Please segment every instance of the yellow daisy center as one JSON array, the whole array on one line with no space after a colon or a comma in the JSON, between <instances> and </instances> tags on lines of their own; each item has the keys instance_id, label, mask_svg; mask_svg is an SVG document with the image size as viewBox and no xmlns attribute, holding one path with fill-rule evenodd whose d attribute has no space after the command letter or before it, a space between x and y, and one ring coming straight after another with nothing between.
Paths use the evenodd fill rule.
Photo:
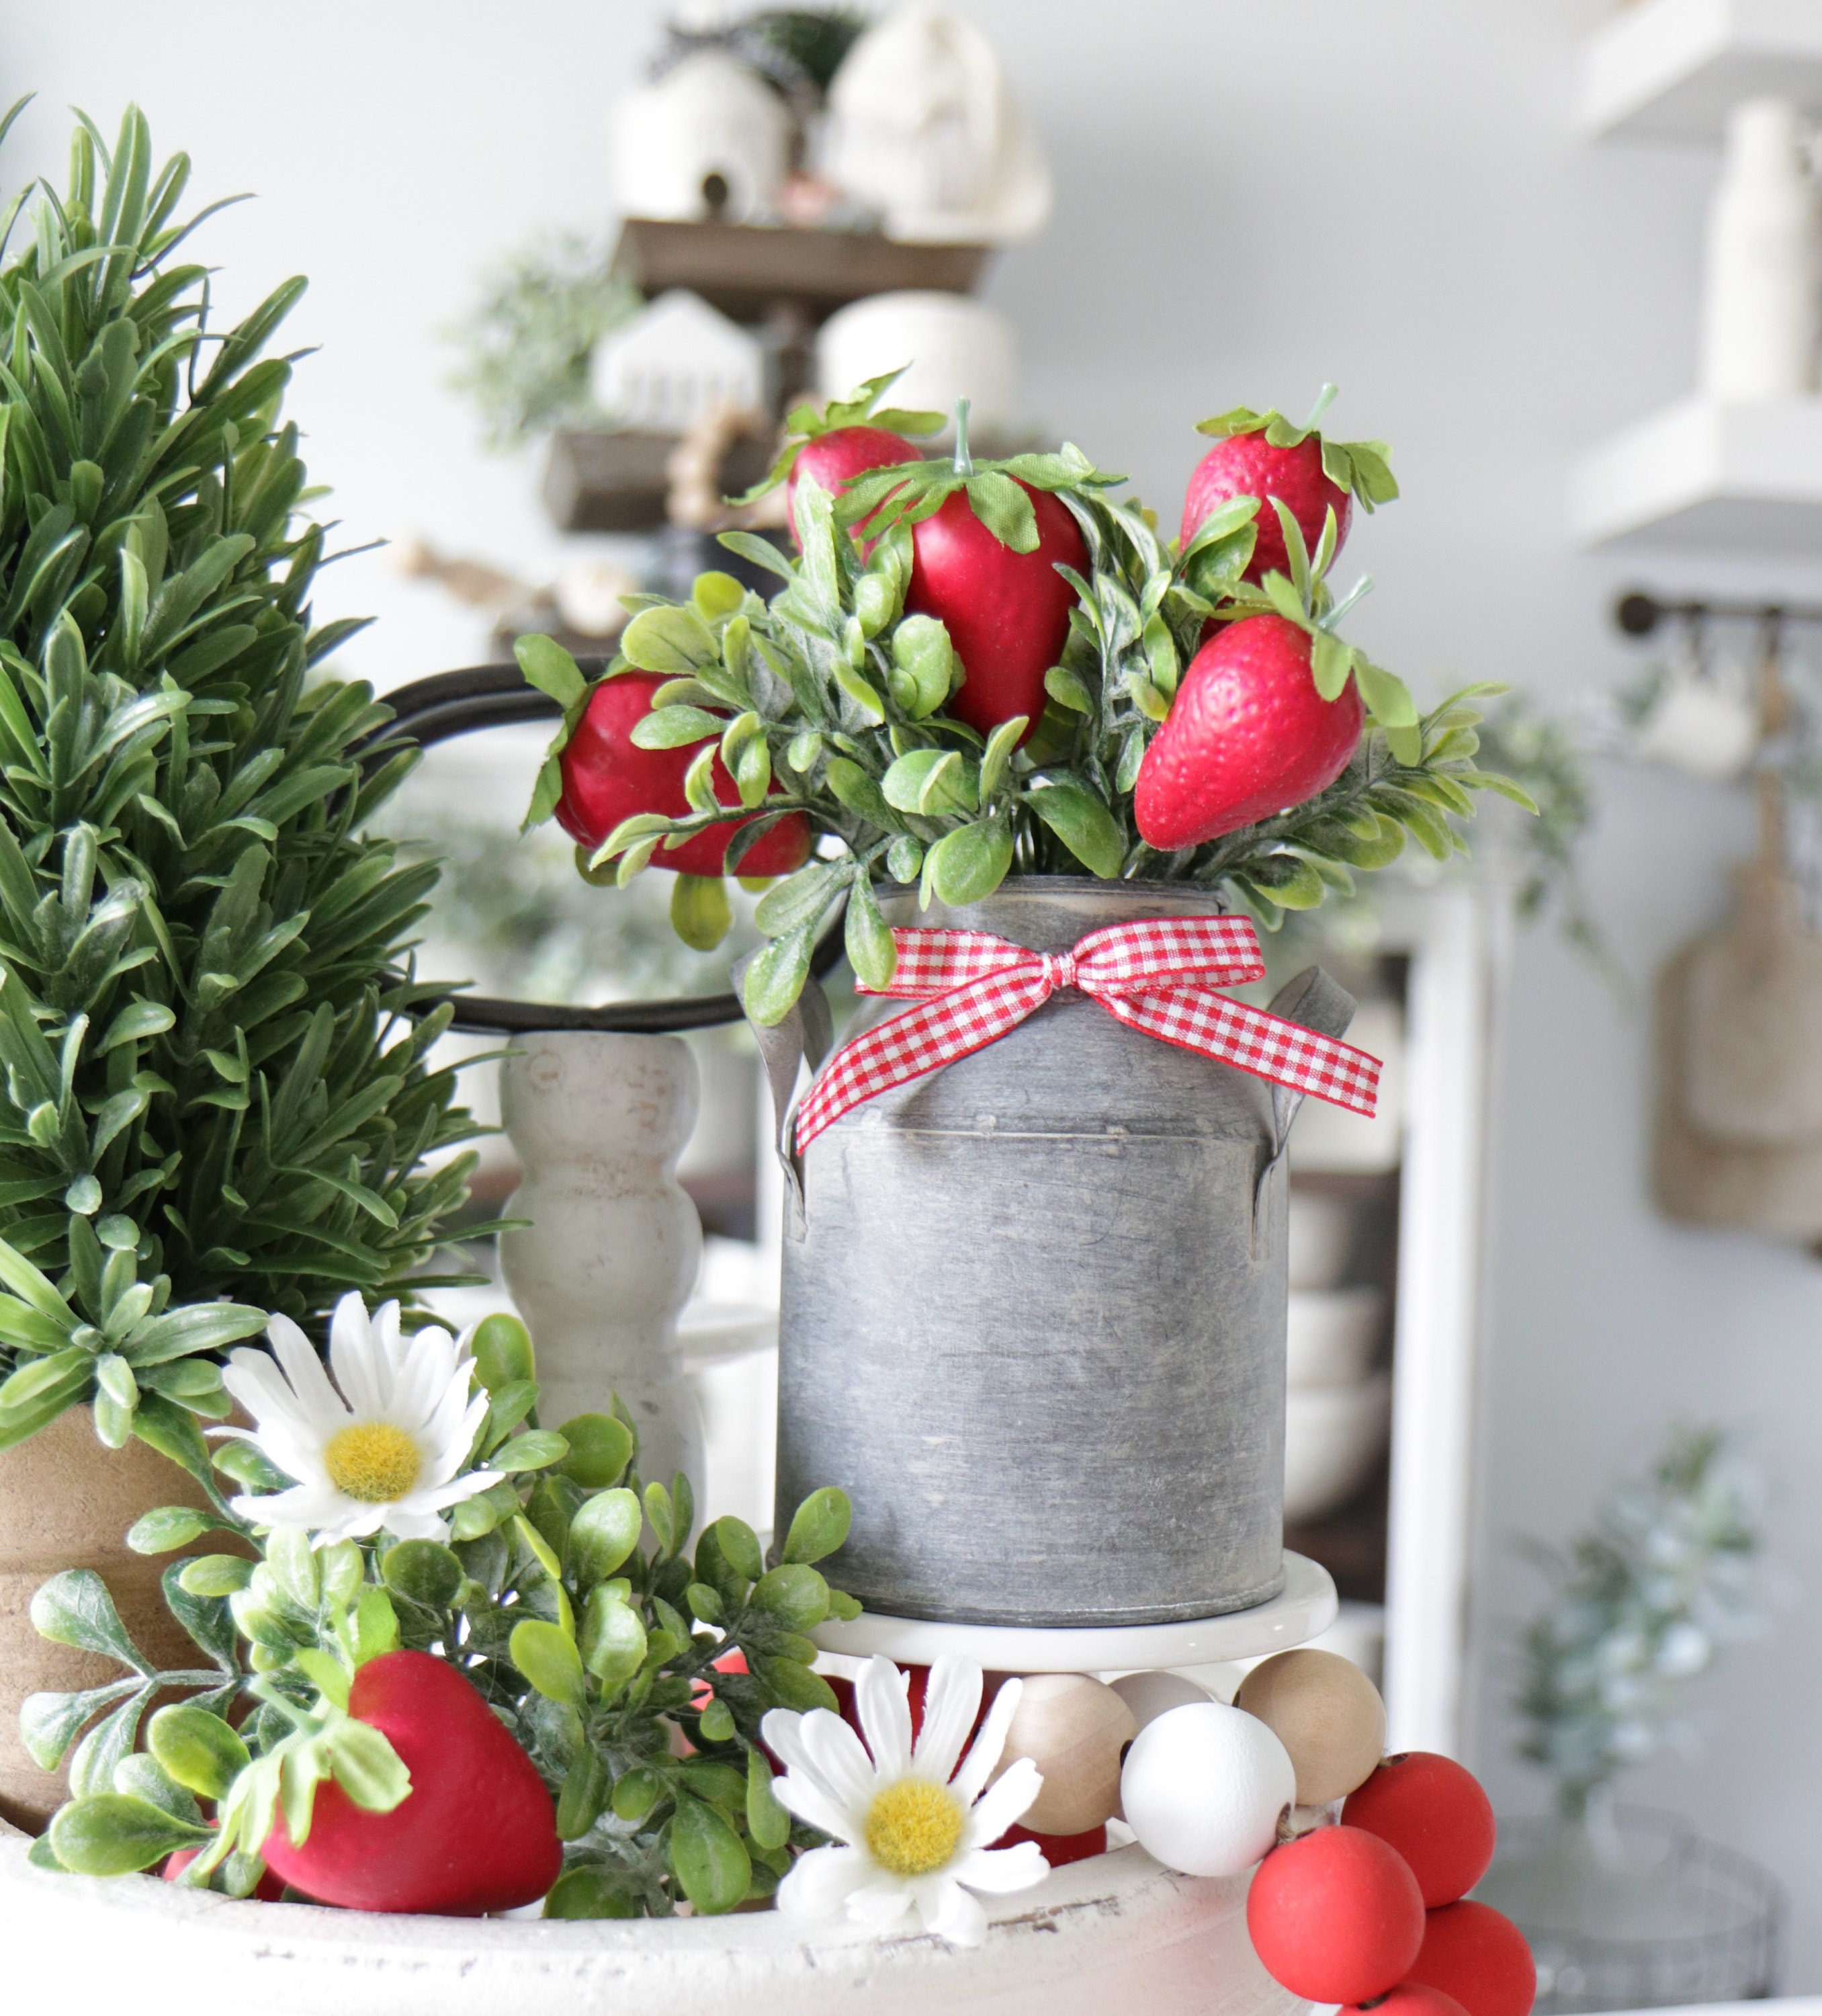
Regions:
<instances>
[{"instance_id":1,"label":"yellow daisy center","mask_svg":"<svg viewBox=\"0 0 1822 2016\"><path fill-rule=\"evenodd\" d=\"M900 1877L922 1876L943 1867L953 1856L962 1834L965 1816L961 1803L947 1787L926 1780L905 1777L878 1792L869 1807L864 1829L866 1844L876 1863Z\"/></svg>"},{"instance_id":2,"label":"yellow daisy center","mask_svg":"<svg viewBox=\"0 0 1822 2016\"><path fill-rule=\"evenodd\" d=\"M422 1467L422 1455L415 1439L404 1430L390 1423L366 1420L338 1431L323 1449L325 1469L335 1487L349 1496L368 1503L391 1503L403 1498L417 1482Z\"/></svg>"}]
</instances>

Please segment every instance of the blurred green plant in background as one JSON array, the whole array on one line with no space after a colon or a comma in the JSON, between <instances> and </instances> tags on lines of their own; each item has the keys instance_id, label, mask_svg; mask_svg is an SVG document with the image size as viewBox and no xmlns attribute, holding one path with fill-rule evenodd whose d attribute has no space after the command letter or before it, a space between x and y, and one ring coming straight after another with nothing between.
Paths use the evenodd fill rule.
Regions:
<instances>
[{"instance_id":1,"label":"blurred green plant in background","mask_svg":"<svg viewBox=\"0 0 1822 2016\"><path fill-rule=\"evenodd\" d=\"M487 445L504 452L559 427L606 424L589 391L590 358L598 339L637 313L644 301L638 289L608 271L608 254L578 234L548 234L487 271L475 308L449 335L463 357L451 383L469 396L483 416Z\"/></svg>"},{"instance_id":2,"label":"blurred green plant in background","mask_svg":"<svg viewBox=\"0 0 1822 2016\"><path fill-rule=\"evenodd\" d=\"M1553 1583L1551 1603L1522 1633L1521 1680L1513 1704L1524 1726L1518 1754L1544 1768L1554 1781L1559 1814L1576 1820L1615 1773L1688 1743L1691 1730L1679 1708L1688 1682L1712 1667L1723 1646L1757 1632L1773 1582L1761 1563L1760 1489L1720 1429L1677 1431L1644 1476L1621 1482L1608 1493L1592 1526L1559 1549L1529 1541L1522 1550Z\"/></svg>"}]
</instances>

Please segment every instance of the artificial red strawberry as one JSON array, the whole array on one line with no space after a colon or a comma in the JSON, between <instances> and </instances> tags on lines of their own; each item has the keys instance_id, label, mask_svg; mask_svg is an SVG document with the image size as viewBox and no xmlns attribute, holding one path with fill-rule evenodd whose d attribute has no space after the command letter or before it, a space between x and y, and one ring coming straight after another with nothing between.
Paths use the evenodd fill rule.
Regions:
<instances>
[{"instance_id":1,"label":"artificial red strawberry","mask_svg":"<svg viewBox=\"0 0 1822 2016\"><path fill-rule=\"evenodd\" d=\"M666 681L661 675L630 671L600 682L560 757L562 791L555 815L565 830L584 848L597 848L625 818L643 812L683 817L692 812L684 790L684 776L702 745L656 750L641 749L631 740L631 730L649 711L652 696ZM810 852L810 831L802 814L792 812L757 840L738 864L741 875L765 877L787 873L802 865ZM652 856L651 866L709 878L723 875L728 846L739 825L713 826L672 851L660 845ZM739 790L717 754L711 772L717 799L731 807L739 804Z\"/></svg>"},{"instance_id":2,"label":"artificial red strawberry","mask_svg":"<svg viewBox=\"0 0 1822 2016\"><path fill-rule=\"evenodd\" d=\"M875 469L920 460L922 454L915 443L900 435L876 427L859 425L836 429L807 441L798 453L785 484L787 519L795 538L795 500L800 481L806 473L832 495L838 496L850 479Z\"/></svg>"},{"instance_id":3,"label":"artificial red strawberry","mask_svg":"<svg viewBox=\"0 0 1822 2016\"><path fill-rule=\"evenodd\" d=\"M409 1650L386 1653L360 1666L352 1680L348 1713L386 1736L411 1776L411 1791L387 1813L361 1809L332 1778L317 1784L307 1838L294 1846L281 1816L261 1850L270 1868L286 1882L325 1903L362 1910L468 1916L515 1908L544 1895L561 1870L562 1854L551 1797L529 1758L462 1674L428 1654Z\"/></svg>"},{"instance_id":4,"label":"artificial red strawberry","mask_svg":"<svg viewBox=\"0 0 1822 2016\"><path fill-rule=\"evenodd\" d=\"M1166 852L1186 848L1259 821L1313 797L1338 777L1358 748L1364 718L1363 703L1352 676L1335 701L1321 699L1310 671L1312 640L1308 632L1278 614L1260 614L1233 623L1203 645L1184 672L1169 715L1145 754L1134 790L1134 812L1141 834L1151 847Z\"/></svg>"},{"instance_id":5,"label":"artificial red strawberry","mask_svg":"<svg viewBox=\"0 0 1822 2016\"><path fill-rule=\"evenodd\" d=\"M1023 715L1034 728L1045 707L1044 674L1062 653L1076 593L1055 568L1059 562L1084 571L1089 565L1083 536L1068 508L1055 496L1021 483L1035 511L1040 542L1033 552L1020 553L1007 545L976 516L965 491L954 491L933 515L913 527L914 563L905 600L907 612L927 614L941 619L965 672L965 682L949 701L947 711L984 735L1005 721Z\"/></svg>"},{"instance_id":6,"label":"artificial red strawberry","mask_svg":"<svg viewBox=\"0 0 1822 2016\"><path fill-rule=\"evenodd\" d=\"M1289 574L1290 567L1283 528L1270 500L1276 497L1291 510L1310 553L1317 549L1328 509L1334 509L1337 522L1337 551L1347 536L1352 511L1352 497L1323 472L1321 436L1311 433L1292 447L1274 447L1262 431L1235 434L1217 441L1202 458L1190 478L1183 513L1181 538L1185 548L1216 508L1231 497L1251 495L1261 499L1254 518L1256 545L1242 578L1257 583L1270 571Z\"/></svg>"}]
</instances>

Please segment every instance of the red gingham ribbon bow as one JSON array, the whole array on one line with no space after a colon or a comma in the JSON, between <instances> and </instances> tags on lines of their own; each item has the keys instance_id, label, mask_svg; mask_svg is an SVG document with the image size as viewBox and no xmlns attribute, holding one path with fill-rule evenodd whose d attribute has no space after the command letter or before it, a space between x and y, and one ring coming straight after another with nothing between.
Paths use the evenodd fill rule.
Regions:
<instances>
[{"instance_id":1,"label":"red gingham ribbon bow","mask_svg":"<svg viewBox=\"0 0 1822 2016\"><path fill-rule=\"evenodd\" d=\"M918 1000L924 1005L874 1028L837 1052L804 1098L795 1132L800 1151L853 1107L1002 1038L1060 988L1077 988L1125 1024L1153 1037L1371 1118L1375 1109L1379 1063L1367 1054L1328 1036L1212 991L1263 977L1265 970L1250 920L1226 917L1133 920L1094 931L1062 954L1037 954L985 932L925 929L894 929L898 965L888 988L858 991Z\"/></svg>"}]
</instances>

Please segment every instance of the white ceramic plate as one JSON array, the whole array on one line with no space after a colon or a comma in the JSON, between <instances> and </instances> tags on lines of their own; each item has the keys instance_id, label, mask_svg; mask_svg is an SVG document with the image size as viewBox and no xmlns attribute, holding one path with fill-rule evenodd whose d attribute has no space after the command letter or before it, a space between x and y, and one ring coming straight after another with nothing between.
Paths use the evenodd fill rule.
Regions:
<instances>
[{"instance_id":1,"label":"white ceramic plate","mask_svg":"<svg viewBox=\"0 0 1822 2016\"><path fill-rule=\"evenodd\" d=\"M1159 1624L1083 1629L981 1625L897 1618L867 1612L852 1622L827 1621L812 1634L826 1651L864 1656L882 1652L900 1662L927 1664L944 1654L972 1658L985 1669L1026 1674L1043 1672L1085 1672L1191 1667L1260 1656L1301 1644L1328 1628L1338 1614L1335 1586L1326 1569L1289 1550L1284 1554L1285 1589L1270 1602L1211 1618Z\"/></svg>"}]
</instances>

